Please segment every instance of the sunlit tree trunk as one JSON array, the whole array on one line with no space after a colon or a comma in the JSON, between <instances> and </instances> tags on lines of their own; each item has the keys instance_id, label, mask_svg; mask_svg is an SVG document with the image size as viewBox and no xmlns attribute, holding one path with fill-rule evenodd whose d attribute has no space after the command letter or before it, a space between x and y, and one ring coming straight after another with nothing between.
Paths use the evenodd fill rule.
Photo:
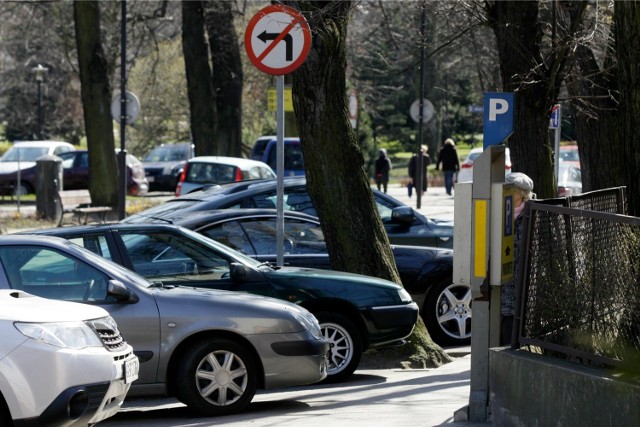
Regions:
<instances>
[{"instance_id":1,"label":"sunlit tree trunk","mask_svg":"<svg viewBox=\"0 0 640 427\"><path fill-rule=\"evenodd\" d=\"M98 1L73 1L76 43L77 47L82 100L91 174L89 185L92 200L95 205L109 206L114 207L114 212L119 212L118 201L118 170L116 161L113 128L113 122L110 111L111 99L111 88L109 83L107 62L102 47L100 36L100 14Z\"/></svg>"},{"instance_id":2,"label":"sunlit tree trunk","mask_svg":"<svg viewBox=\"0 0 640 427\"><path fill-rule=\"evenodd\" d=\"M205 1L205 21L212 61L212 81L215 98L218 121L216 143L219 154L237 157L241 156L242 146L242 103L243 73L238 40L236 35L231 7L234 3L227 1Z\"/></svg>"},{"instance_id":3,"label":"sunlit tree trunk","mask_svg":"<svg viewBox=\"0 0 640 427\"><path fill-rule=\"evenodd\" d=\"M219 155L216 139L217 120L207 45L204 36L204 26L203 3L199 1L182 0L182 12L183 24L182 28L183 46L190 111L190 119L193 142L195 146L196 155Z\"/></svg>"},{"instance_id":4,"label":"sunlit tree trunk","mask_svg":"<svg viewBox=\"0 0 640 427\"><path fill-rule=\"evenodd\" d=\"M312 46L307 59L299 69L293 72L293 102L304 155L308 189L320 218L330 257L334 269L384 278L401 283L387 236L378 213L365 169L363 154L349 121L345 78L346 66L345 45L349 12L353 3L349 1L334 1L316 2L307 1L303 2L285 2L303 11L309 22L312 32ZM442 349L431 341L424 324L420 321L408 344L394 350L399 361L412 357L421 366L436 366L450 359Z\"/></svg>"}]
</instances>

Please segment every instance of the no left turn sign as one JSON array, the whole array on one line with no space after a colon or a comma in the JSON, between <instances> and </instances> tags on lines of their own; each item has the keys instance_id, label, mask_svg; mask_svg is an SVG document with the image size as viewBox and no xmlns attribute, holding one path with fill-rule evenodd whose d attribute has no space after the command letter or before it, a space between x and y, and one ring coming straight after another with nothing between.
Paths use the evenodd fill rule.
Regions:
<instances>
[{"instance_id":1,"label":"no left turn sign","mask_svg":"<svg viewBox=\"0 0 640 427\"><path fill-rule=\"evenodd\" d=\"M264 8L251 18L245 33L245 48L250 60L259 70L272 75L285 75L295 70L304 62L310 49L311 41L310 29L306 20L302 14L295 9L282 5L271 5Z\"/></svg>"}]
</instances>

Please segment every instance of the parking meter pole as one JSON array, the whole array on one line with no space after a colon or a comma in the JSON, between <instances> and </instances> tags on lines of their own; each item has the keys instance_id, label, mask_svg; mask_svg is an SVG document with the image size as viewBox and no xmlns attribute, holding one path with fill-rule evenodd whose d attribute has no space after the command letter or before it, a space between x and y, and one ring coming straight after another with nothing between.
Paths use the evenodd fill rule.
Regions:
<instances>
[{"instance_id":1,"label":"parking meter pole","mask_svg":"<svg viewBox=\"0 0 640 427\"><path fill-rule=\"evenodd\" d=\"M494 292L498 296L492 296L489 273L490 269L490 259L496 256L491 253L491 239L496 237L492 229L492 210L496 209L492 192L494 183L504 183L505 174L505 147L494 145L486 148L479 158L474 161L471 208L472 219L470 273L470 281L473 300L473 331L471 339L471 378L468 414L470 421L486 422L488 417L489 393L489 347L499 337L499 317L497 322L493 311L500 311L499 288Z\"/></svg>"},{"instance_id":2,"label":"parking meter pole","mask_svg":"<svg viewBox=\"0 0 640 427\"><path fill-rule=\"evenodd\" d=\"M277 191L277 208L276 241L277 252L276 265L283 266L284 238L284 212L283 201L284 185L283 181L284 169L284 75L276 76L276 129L277 142L276 159Z\"/></svg>"}]
</instances>

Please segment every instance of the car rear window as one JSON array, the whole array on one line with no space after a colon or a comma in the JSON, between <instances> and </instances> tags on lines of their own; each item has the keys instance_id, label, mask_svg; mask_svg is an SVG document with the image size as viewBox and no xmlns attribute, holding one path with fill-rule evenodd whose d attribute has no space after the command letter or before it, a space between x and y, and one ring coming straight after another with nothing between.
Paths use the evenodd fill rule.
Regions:
<instances>
[{"instance_id":1,"label":"car rear window","mask_svg":"<svg viewBox=\"0 0 640 427\"><path fill-rule=\"evenodd\" d=\"M218 184L232 182L235 180L236 170L235 166L231 165L212 163L194 162L190 162L187 175L185 178L185 182L201 184Z\"/></svg>"}]
</instances>

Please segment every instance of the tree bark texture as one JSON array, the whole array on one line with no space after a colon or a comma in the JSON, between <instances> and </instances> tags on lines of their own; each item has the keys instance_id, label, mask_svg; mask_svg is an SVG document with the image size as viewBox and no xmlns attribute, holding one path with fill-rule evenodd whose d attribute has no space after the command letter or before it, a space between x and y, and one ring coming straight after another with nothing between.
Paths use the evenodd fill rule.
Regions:
<instances>
[{"instance_id":1,"label":"tree bark texture","mask_svg":"<svg viewBox=\"0 0 640 427\"><path fill-rule=\"evenodd\" d=\"M217 117L208 51L205 34L203 2L183 0L182 5L182 41L186 72L187 88L190 110L190 119L192 135L196 155L219 155L216 142Z\"/></svg>"},{"instance_id":2,"label":"tree bark texture","mask_svg":"<svg viewBox=\"0 0 640 427\"><path fill-rule=\"evenodd\" d=\"M621 137L611 143L610 150L618 156L617 170L622 180L622 184L627 186L629 214L633 216L640 216L640 158L638 123L640 116L640 3L636 1L616 1L614 8L615 12L616 46L620 92L620 110L619 123L621 131Z\"/></svg>"},{"instance_id":3,"label":"tree bark texture","mask_svg":"<svg viewBox=\"0 0 640 427\"><path fill-rule=\"evenodd\" d=\"M565 45L552 51L550 55L543 59L540 46L541 32L539 24L537 1L495 1L487 6L489 23L496 36L499 54L501 78L504 92L515 92L515 120L514 133L508 140L514 172L524 172L534 180L534 190L540 198L547 198L556 196L556 181L553 163L553 146L548 128L549 114L553 105L557 102L560 85L564 77L569 49Z\"/></svg>"},{"instance_id":4,"label":"tree bark texture","mask_svg":"<svg viewBox=\"0 0 640 427\"><path fill-rule=\"evenodd\" d=\"M205 1L205 21L212 61L212 80L218 120L217 135L215 141L218 154L240 157L242 153L242 105L243 73L238 40L235 29L232 11L232 3L227 1Z\"/></svg>"},{"instance_id":5,"label":"tree bark texture","mask_svg":"<svg viewBox=\"0 0 640 427\"><path fill-rule=\"evenodd\" d=\"M109 82L107 61L102 47L100 35L100 13L98 1L73 1L74 11L75 34L77 47L82 100L91 174L89 188L93 204L114 207L114 212L119 212L118 199L118 169L115 154L115 145L113 133L113 124L110 111L111 99L111 90Z\"/></svg>"},{"instance_id":6,"label":"tree bark texture","mask_svg":"<svg viewBox=\"0 0 640 427\"><path fill-rule=\"evenodd\" d=\"M346 87L346 62L345 45L349 12L353 3L349 1L285 2L304 12L312 32L312 46L306 61L293 74L293 101L305 162L307 186L321 221L333 269L384 278L401 284L387 235L377 210L364 164L364 158L349 120ZM390 366L395 366L401 361L410 360L413 366L438 366L451 360L445 352L430 339L424 324L420 319L406 345L390 350L377 350L376 355L388 361Z\"/></svg>"},{"instance_id":7,"label":"tree bark texture","mask_svg":"<svg viewBox=\"0 0 640 427\"><path fill-rule=\"evenodd\" d=\"M306 60L300 68L293 73L293 99L298 129L301 135L308 189L320 217L333 269L371 275L388 279L400 283L387 236L377 211L364 165L364 158L348 119L345 72L346 68L345 44L347 28L347 20L351 2L299 2L305 12L312 31L312 48Z\"/></svg>"},{"instance_id":8,"label":"tree bark texture","mask_svg":"<svg viewBox=\"0 0 640 427\"><path fill-rule=\"evenodd\" d=\"M573 101L572 106L574 111L576 131L576 138L579 143L579 148L582 177L582 188L583 192L623 185L616 166L622 161L617 151L612 149L622 138L618 121L618 106L617 102L618 94L616 77L612 74L611 61L607 61L602 69L597 62L593 52L585 46L579 46L577 50L574 71L567 79L567 89Z\"/></svg>"}]
</instances>

